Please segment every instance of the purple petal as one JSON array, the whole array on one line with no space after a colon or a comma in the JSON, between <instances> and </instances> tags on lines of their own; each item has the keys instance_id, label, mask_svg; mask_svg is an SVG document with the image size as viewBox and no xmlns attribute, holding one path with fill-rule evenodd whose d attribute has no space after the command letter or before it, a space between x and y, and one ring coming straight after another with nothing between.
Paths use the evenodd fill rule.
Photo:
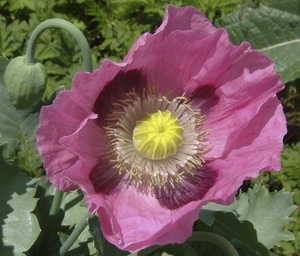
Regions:
<instances>
[{"instance_id":1,"label":"purple petal","mask_svg":"<svg viewBox=\"0 0 300 256\"><path fill-rule=\"evenodd\" d=\"M195 171L195 174L193 175L186 173L184 178L182 178L182 184L175 184L167 184L166 187L155 187L155 195L158 200L162 206L172 210L172 209L176 209L185 205L192 201L200 200L204 198L207 192L215 183L217 175L217 172L211 168L206 164L200 169Z\"/></svg>"}]
</instances>

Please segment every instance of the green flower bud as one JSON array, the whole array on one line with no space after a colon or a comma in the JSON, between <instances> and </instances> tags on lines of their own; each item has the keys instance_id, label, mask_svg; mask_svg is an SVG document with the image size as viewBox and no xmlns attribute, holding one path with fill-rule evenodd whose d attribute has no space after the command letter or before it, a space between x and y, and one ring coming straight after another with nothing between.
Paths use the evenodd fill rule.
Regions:
<instances>
[{"instance_id":1,"label":"green flower bud","mask_svg":"<svg viewBox=\"0 0 300 256\"><path fill-rule=\"evenodd\" d=\"M45 67L38 61L40 60L35 59L36 63L32 63L28 64L25 61L25 56L19 56L10 61L6 69L4 76L4 82L7 88L8 94L13 105L18 109L25 109L29 108L39 101L43 94L46 88L47 77L47 73Z\"/></svg>"}]
</instances>

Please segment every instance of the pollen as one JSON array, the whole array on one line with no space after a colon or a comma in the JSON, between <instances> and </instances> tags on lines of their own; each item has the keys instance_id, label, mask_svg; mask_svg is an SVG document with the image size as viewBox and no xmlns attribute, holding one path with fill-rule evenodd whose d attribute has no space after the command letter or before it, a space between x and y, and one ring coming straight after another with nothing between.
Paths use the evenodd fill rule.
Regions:
<instances>
[{"instance_id":1,"label":"pollen","mask_svg":"<svg viewBox=\"0 0 300 256\"><path fill-rule=\"evenodd\" d=\"M169 110L163 111L158 110L157 112L149 114L150 113L146 113L143 119L136 122L136 126L133 132L133 143L135 147L139 154L148 159L155 160L160 160L165 159L170 156L176 154L177 148L183 144L183 140L182 136L184 131L182 127L179 124L177 118L174 118Z\"/></svg>"},{"instance_id":2,"label":"pollen","mask_svg":"<svg viewBox=\"0 0 300 256\"><path fill-rule=\"evenodd\" d=\"M205 161L204 154L210 149L205 138L208 132L203 126L205 120L205 116L201 114L200 109L193 109L189 100L185 95L171 96L172 92L168 95L163 95L156 93L150 88L139 94L134 91L128 93L125 98L119 100L114 103L112 112L107 116L106 121L107 150L106 157L123 178L126 184L136 187L139 192L146 193L152 193L156 188L169 190L179 186L185 186L182 182L186 176L193 176L196 170L201 169Z\"/></svg>"}]
</instances>

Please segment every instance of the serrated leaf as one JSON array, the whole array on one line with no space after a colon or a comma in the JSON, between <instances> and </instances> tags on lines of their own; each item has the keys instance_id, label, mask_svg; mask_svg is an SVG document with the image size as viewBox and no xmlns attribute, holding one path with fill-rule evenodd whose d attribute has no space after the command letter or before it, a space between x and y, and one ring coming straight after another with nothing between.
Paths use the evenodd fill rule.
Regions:
<instances>
[{"instance_id":1,"label":"serrated leaf","mask_svg":"<svg viewBox=\"0 0 300 256\"><path fill-rule=\"evenodd\" d=\"M285 1L279 0L268 0L264 6L263 4L253 7L242 7L235 12L228 15L225 18L218 20L217 25L226 28L233 43L238 44L245 40L251 42L253 48L255 48L261 51L274 60L276 64L275 69L282 77L284 82L292 81L300 77L300 5L299 0L289 0Z\"/></svg>"},{"instance_id":2,"label":"serrated leaf","mask_svg":"<svg viewBox=\"0 0 300 256\"><path fill-rule=\"evenodd\" d=\"M0 53L1 53L5 52L6 54L11 55L13 51L14 50L9 47L10 45L14 40L12 30L11 32L8 28L7 30L7 26L5 22L5 19L1 19L1 15L0 18Z\"/></svg>"},{"instance_id":3,"label":"serrated leaf","mask_svg":"<svg viewBox=\"0 0 300 256\"><path fill-rule=\"evenodd\" d=\"M64 218L62 222L62 225L70 226L74 226L81 221L82 218L86 215L87 209L87 208L82 206L80 203L83 199L83 195L82 194L78 189L67 194L65 198L64 198L60 207L64 210L65 214Z\"/></svg>"},{"instance_id":4,"label":"serrated leaf","mask_svg":"<svg viewBox=\"0 0 300 256\"><path fill-rule=\"evenodd\" d=\"M35 243L26 251L26 255L41 255L46 256L59 255L59 249L61 245L59 240L58 231L60 231L60 224L62 220L63 216L63 212L59 211L56 215L49 215L54 195L56 190L45 176L42 176L39 180L36 190L35 197L39 200L33 212L37 218L41 227L41 231Z\"/></svg>"},{"instance_id":5,"label":"serrated leaf","mask_svg":"<svg viewBox=\"0 0 300 256\"><path fill-rule=\"evenodd\" d=\"M205 223L210 226L214 223L214 213L219 211L222 212L235 212L235 211L239 206L237 202L236 200L236 202L230 205L222 205L214 203L209 203L203 207L202 208L199 214L199 219Z\"/></svg>"},{"instance_id":6,"label":"serrated leaf","mask_svg":"<svg viewBox=\"0 0 300 256\"><path fill-rule=\"evenodd\" d=\"M208 18L212 21L214 20L217 15L222 17L231 12L235 9L240 2L240 0L205 0L199 1L195 0L197 1L192 1L192 5L204 12Z\"/></svg>"},{"instance_id":7,"label":"serrated leaf","mask_svg":"<svg viewBox=\"0 0 300 256\"><path fill-rule=\"evenodd\" d=\"M17 164L22 170L27 172L31 177L37 177L41 174L42 170L41 168L42 164L40 156L36 148L35 138L35 134L39 121L39 114L38 109L21 110L17 110L12 104L7 93L3 79L3 75L0 74L0 124L1 122L0 131L1 136L0 139L0 144L3 148L2 154L6 162L10 164Z\"/></svg>"},{"instance_id":8,"label":"serrated leaf","mask_svg":"<svg viewBox=\"0 0 300 256\"><path fill-rule=\"evenodd\" d=\"M59 58L61 53L59 48L54 43L50 41L52 39L45 38L47 39L41 38L45 40L41 40L37 46L36 51L36 56L38 56L38 60L39 59L43 61L50 59Z\"/></svg>"},{"instance_id":9,"label":"serrated leaf","mask_svg":"<svg viewBox=\"0 0 300 256\"><path fill-rule=\"evenodd\" d=\"M65 68L64 68L60 65L56 64L52 61L46 61L44 64L45 67L47 71L47 74L52 75L50 74L55 75L66 75L67 73Z\"/></svg>"},{"instance_id":10,"label":"serrated leaf","mask_svg":"<svg viewBox=\"0 0 300 256\"><path fill-rule=\"evenodd\" d=\"M270 193L266 188L255 185L253 189L249 189L247 193L241 193L232 205L226 206L210 203L203 207L204 213L200 214L200 219L207 224L210 225L214 222L214 215L217 211L228 212L232 212L237 216L239 220L246 220L251 222L257 232L258 240L268 248L278 245L280 241L288 241L293 239L293 234L287 231L283 231L283 227L289 222L295 220L289 217L297 207L293 203L293 198L292 200L293 193L287 192L283 190Z\"/></svg>"},{"instance_id":11,"label":"serrated leaf","mask_svg":"<svg viewBox=\"0 0 300 256\"><path fill-rule=\"evenodd\" d=\"M90 250L90 246L91 248L92 246L92 238L90 233L89 232L87 227L86 227L65 255L66 256L76 256L89 255L93 255L96 251L95 249ZM68 239L69 235L66 234L61 232L58 232L59 237L62 244Z\"/></svg>"},{"instance_id":12,"label":"serrated leaf","mask_svg":"<svg viewBox=\"0 0 300 256\"><path fill-rule=\"evenodd\" d=\"M208 226L202 222L197 222L198 230L215 233L222 236L234 245L235 248L237 249L240 256L244 255L259 256L265 256L269 255L268 250L257 240L257 236L256 231L253 226L249 221L242 221L238 220L234 213L226 212L216 212L214 215L215 220L212 226ZM217 256L221 255L225 255L223 251L219 249L216 245L211 244L204 249L207 251L202 251L203 255Z\"/></svg>"},{"instance_id":13,"label":"serrated leaf","mask_svg":"<svg viewBox=\"0 0 300 256\"><path fill-rule=\"evenodd\" d=\"M283 190L271 193L264 187L260 187L256 184L253 189L249 189L247 195L241 195L239 202L240 207L236 210L239 215L239 220L246 220L252 222L257 232L258 240L268 248L271 248L275 245L279 245L279 241L288 241L294 238L293 234L287 231L283 231L283 227L289 222L295 220L289 217L297 207L293 204L292 193Z\"/></svg>"},{"instance_id":14,"label":"serrated leaf","mask_svg":"<svg viewBox=\"0 0 300 256\"><path fill-rule=\"evenodd\" d=\"M234 246L240 251L240 254L250 253L250 255L269 255L268 251L260 242L257 238L257 233L252 224L248 221L241 221L236 218L233 213L223 213L217 212L215 216L216 225L224 232L223 235L225 238L227 235L229 240L231 236L231 240Z\"/></svg>"},{"instance_id":15,"label":"serrated leaf","mask_svg":"<svg viewBox=\"0 0 300 256\"><path fill-rule=\"evenodd\" d=\"M5 223L3 226L3 241L5 246L14 246L14 255L26 255L22 253L29 249L35 241L41 231L36 216L32 212L34 209L38 200L39 199L34 198L35 193L35 189L31 189L26 193L21 195L13 194L13 198L7 203L12 207L13 210L7 217L4 221Z\"/></svg>"},{"instance_id":16,"label":"serrated leaf","mask_svg":"<svg viewBox=\"0 0 300 256\"><path fill-rule=\"evenodd\" d=\"M37 200L34 196L35 192L35 180L30 179L25 173L21 172L18 168L6 165L1 156L0 161L0 220L2 232L0 232L0 236L3 243L0 247L0 255L24 255L23 251L27 250L35 241L40 232L40 228L36 217L32 214L32 210L36 207Z\"/></svg>"},{"instance_id":17,"label":"serrated leaf","mask_svg":"<svg viewBox=\"0 0 300 256\"><path fill-rule=\"evenodd\" d=\"M31 10L34 10L35 8L35 3L34 1L20 0L10 0L10 11L12 12L17 11L21 9L27 8Z\"/></svg>"}]
</instances>

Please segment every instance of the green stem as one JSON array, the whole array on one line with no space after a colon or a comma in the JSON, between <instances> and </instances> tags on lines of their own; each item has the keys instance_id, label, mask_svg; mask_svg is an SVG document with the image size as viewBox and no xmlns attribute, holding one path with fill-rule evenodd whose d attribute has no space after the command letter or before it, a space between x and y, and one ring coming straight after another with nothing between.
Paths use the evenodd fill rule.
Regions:
<instances>
[{"instance_id":1,"label":"green stem","mask_svg":"<svg viewBox=\"0 0 300 256\"><path fill-rule=\"evenodd\" d=\"M64 192L60 191L62 190L56 189L54 197L52 203L49 215L51 216L52 215L57 215L57 214L59 211L63 196Z\"/></svg>"},{"instance_id":2,"label":"green stem","mask_svg":"<svg viewBox=\"0 0 300 256\"><path fill-rule=\"evenodd\" d=\"M201 241L210 242L215 244L222 248L226 253L229 256L240 256L234 247L228 240L221 236L213 233L207 232L193 232L192 236L187 240L190 241Z\"/></svg>"},{"instance_id":3,"label":"green stem","mask_svg":"<svg viewBox=\"0 0 300 256\"><path fill-rule=\"evenodd\" d=\"M85 228L87 225L88 224L87 219L91 216L90 213L87 213L84 217L75 228L71 234L66 241L65 241L60 249L60 256L61 256L65 255Z\"/></svg>"},{"instance_id":4,"label":"green stem","mask_svg":"<svg viewBox=\"0 0 300 256\"><path fill-rule=\"evenodd\" d=\"M65 30L71 34L75 39L79 45L82 53L83 60L84 70L88 72L93 72L91 56L90 49L87 41L82 32L75 26L71 23L67 21L62 19L55 18L46 20L38 25L34 30L31 35L28 43L25 60L26 64L36 63L34 56L35 49L36 47L37 41L42 32L49 28L54 27L60 28Z\"/></svg>"}]
</instances>

